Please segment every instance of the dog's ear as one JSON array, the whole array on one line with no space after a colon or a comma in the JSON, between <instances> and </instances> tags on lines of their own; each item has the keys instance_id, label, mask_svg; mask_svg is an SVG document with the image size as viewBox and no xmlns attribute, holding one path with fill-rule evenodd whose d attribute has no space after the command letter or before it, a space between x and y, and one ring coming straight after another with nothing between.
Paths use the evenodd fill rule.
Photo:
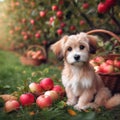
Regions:
<instances>
[{"instance_id":1,"label":"dog's ear","mask_svg":"<svg viewBox=\"0 0 120 120\"><path fill-rule=\"evenodd\" d=\"M68 36L66 36L68 35L64 36L58 41L52 45L51 44L50 48L60 61L61 60L62 60L64 56L63 53L64 55L63 51L65 42L67 41Z\"/></svg>"},{"instance_id":2,"label":"dog's ear","mask_svg":"<svg viewBox=\"0 0 120 120\"><path fill-rule=\"evenodd\" d=\"M88 36L90 47L90 52L91 54L95 54L98 46L97 42L98 38L97 36L89 35Z\"/></svg>"}]
</instances>

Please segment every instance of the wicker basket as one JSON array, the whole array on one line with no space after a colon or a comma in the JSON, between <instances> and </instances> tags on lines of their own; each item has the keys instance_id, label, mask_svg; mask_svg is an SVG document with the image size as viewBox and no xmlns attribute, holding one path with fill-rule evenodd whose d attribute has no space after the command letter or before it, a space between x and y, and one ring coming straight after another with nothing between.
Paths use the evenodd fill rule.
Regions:
<instances>
[{"instance_id":1,"label":"wicker basket","mask_svg":"<svg viewBox=\"0 0 120 120\"><path fill-rule=\"evenodd\" d=\"M120 72L118 72L109 74L99 73L99 74L101 77L104 83L112 92L112 93L116 93L120 92ZM105 33L113 37L118 40L119 44L120 42L120 37L113 33L113 32L101 29L94 29L96 30L92 30L86 33L88 34L99 33L103 32L101 33ZM119 57L120 59L120 54L110 54L106 56L104 56L106 60L107 59L112 59L113 60L117 58L115 57Z\"/></svg>"},{"instance_id":2,"label":"wicker basket","mask_svg":"<svg viewBox=\"0 0 120 120\"><path fill-rule=\"evenodd\" d=\"M38 66L42 63L46 62L47 57L45 49L41 46L39 45L32 45L34 46L30 46L27 50L24 55L20 57L20 60L22 64L27 65ZM31 50L36 51L41 51L45 58L46 59L41 60L37 59L33 59L32 57L27 56L27 52Z\"/></svg>"}]
</instances>

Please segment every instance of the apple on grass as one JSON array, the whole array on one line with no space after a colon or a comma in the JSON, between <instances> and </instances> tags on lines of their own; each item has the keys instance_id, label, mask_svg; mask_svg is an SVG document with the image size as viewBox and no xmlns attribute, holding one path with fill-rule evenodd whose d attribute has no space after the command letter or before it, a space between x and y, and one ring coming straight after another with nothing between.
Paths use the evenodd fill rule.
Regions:
<instances>
[{"instance_id":1,"label":"apple on grass","mask_svg":"<svg viewBox=\"0 0 120 120\"><path fill-rule=\"evenodd\" d=\"M58 97L59 97L57 92L52 90L50 91L46 91L44 95L49 96L53 99L51 100L54 101L58 99Z\"/></svg>"},{"instance_id":2,"label":"apple on grass","mask_svg":"<svg viewBox=\"0 0 120 120\"><path fill-rule=\"evenodd\" d=\"M63 87L59 85L55 85L52 90L57 92L59 96L64 96L65 91Z\"/></svg>"},{"instance_id":3,"label":"apple on grass","mask_svg":"<svg viewBox=\"0 0 120 120\"><path fill-rule=\"evenodd\" d=\"M40 95L36 100L36 104L42 109L48 107L50 107L52 104L52 98L50 96L46 95Z\"/></svg>"},{"instance_id":4,"label":"apple on grass","mask_svg":"<svg viewBox=\"0 0 120 120\"><path fill-rule=\"evenodd\" d=\"M25 93L27 94L22 94L19 99L19 100L23 107L24 106L28 106L34 103L35 99L34 95L31 93Z\"/></svg>"},{"instance_id":5,"label":"apple on grass","mask_svg":"<svg viewBox=\"0 0 120 120\"><path fill-rule=\"evenodd\" d=\"M16 110L18 110L20 107L20 103L16 100L7 100L9 101L5 102L5 106L4 107L6 112L10 112Z\"/></svg>"},{"instance_id":6,"label":"apple on grass","mask_svg":"<svg viewBox=\"0 0 120 120\"><path fill-rule=\"evenodd\" d=\"M34 83L30 83L29 87L30 91L36 95L40 95L42 92L43 91L41 85L38 83L32 82Z\"/></svg>"},{"instance_id":7,"label":"apple on grass","mask_svg":"<svg viewBox=\"0 0 120 120\"><path fill-rule=\"evenodd\" d=\"M50 78L44 78L44 79L40 81L40 83L41 87L45 90L51 90L53 88L54 84L53 80Z\"/></svg>"}]
</instances>

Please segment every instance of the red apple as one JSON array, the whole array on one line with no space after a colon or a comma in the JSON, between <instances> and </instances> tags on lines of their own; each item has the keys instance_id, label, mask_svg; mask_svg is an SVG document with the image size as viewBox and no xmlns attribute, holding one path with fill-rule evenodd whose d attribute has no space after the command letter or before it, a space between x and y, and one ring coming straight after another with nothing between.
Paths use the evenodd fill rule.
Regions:
<instances>
[{"instance_id":1,"label":"red apple","mask_svg":"<svg viewBox=\"0 0 120 120\"><path fill-rule=\"evenodd\" d=\"M99 56L95 58L94 61L99 64L103 63L105 60L103 57Z\"/></svg>"},{"instance_id":2,"label":"red apple","mask_svg":"<svg viewBox=\"0 0 120 120\"><path fill-rule=\"evenodd\" d=\"M52 99L52 101L54 101L58 99L58 93L56 91L50 90L52 91L46 91L44 95L46 95L47 97L47 95L51 97Z\"/></svg>"},{"instance_id":3,"label":"red apple","mask_svg":"<svg viewBox=\"0 0 120 120\"><path fill-rule=\"evenodd\" d=\"M58 6L57 5L53 5L52 8L53 11L57 11L58 10Z\"/></svg>"},{"instance_id":4,"label":"red apple","mask_svg":"<svg viewBox=\"0 0 120 120\"><path fill-rule=\"evenodd\" d=\"M27 34L24 30L23 32L22 30L21 35L26 35Z\"/></svg>"},{"instance_id":5,"label":"red apple","mask_svg":"<svg viewBox=\"0 0 120 120\"><path fill-rule=\"evenodd\" d=\"M40 96L36 99L36 104L42 109L43 108L50 107L52 104L52 98L50 96L42 95Z\"/></svg>"},{"instance_id":6,"label":"red apple","mask_svg":"<svg viewBox=\"0 0 120 120\"><path fill-rule=\"evenodd\" d=\"M15 2L15 5L18 6L21 4L19 2Z\"/></svg>"},{"instance_id":7,"label":"red apple","mask_svg":"<svg viewBox=\"0 0 120 120\"><path fill-rule=\"evenodd\" d=\"M30 105L34 103L35 99L34 95L30 93L25 93L27 94L22 94L19 99L19 100L22 105L22 106L26 106Z\"/></svg>"},{"instance_id":8,"label":"red apple","mask_svg":"<svg viewBox=\"0 0 120 120\"><path fill-rule=\"evenodd\" d=\"M114 64L113 60L108 59L107 61L106 59L106 63L109 65L113 65Z\"/></svg>"},{"instance_id":9,"label":"red apple","mask_svg":"<svg viewBox=\"0 0 120 120\"><path fill-rule=\"evenodd\" d=\"M103 72L104 74L104 69L107 65L108 64L104 62L102 63L101 63L99 68L99 72Z\"/></svg>"},{"instance_id":10,"label":"red apple","mask_svg":"<svg viewBox=\"0 0 120 120\"><path fill-rule=\"evenodd\" d=\"M30 22L33 26L35 23L36 22L32 19L31 18Z\"/></svg>"},{"instance_id":11,"label":"red apple","mask_svg":"<svg viewBox=\"0 0 120 120\"><path fill-rule=\"evenodd\" d=\"M62 29L58 29L57 32L58 35L62 35L63 34L63 30Z\"/></svg>"},{"instance_id":12,"label":"red apple","mask_svg":"<svg viewBox=\"0 0 120 120\"><path fill-rule=\"evenodd\" d=\"M107 12L108 10L108 8L105 3L100 2L98 5L98 9L97 7L98 13L101 13L102 14Z\"/></svg>"},{"instance_id":13,"label":"red apple","mask_svg":"<svg viewBox=\"0 0 120 120\"><path fill-rule=\"evenodd\" d=\"M9 32L10 34L14 34L14 30L10 30Z\"/></svg>"},{"instance_id":14,"label":"red apple","mask_svg":"<svg viewBox=\"0 0 120 120\"><path fill-rule=\"evenodd\" d=\"M40 13L39 11L40 17L45 17L46 16L46 12L44 11L40 11Z\"/></svg>"},{"instance_id":15,"label":"red apple","mask_svg":"<svg viewBox=\"0 0 120 120\"><path fill-rule=\"evenodd\" d=\"M46 41L48 40L44 40L43 39L42 44L46 46L48 42Z\"/></svg>"},{"instance_id":16,"label":"red apple","mask_svg":"<svg viewBox=\"0 0 120 120\"><path fill-rule=\"evenodd\" d=\"M44 79L40 81L40 83L41 87L45 90L51 90L53 88L54 84L53 80L50 78L44 78Z\"/></svg>"},{"instance_id":17,"label":"red apple","mask_svg":"<svg viewBox=\"0 0 120 120\"><path fill-rule=\"evenodd\" d=\"M120 61L118 60L114 60L114 66L120 68Z\"/></svg>"},{"instance_id":18,"label":"red apple","mask_svg":"<svg viewBox=\"0 0 120 120\"><path fill-rule=\"evenodd\" d=\"M24 40L28 40L28 35L25 35L23 36Z\"/></svg>"},{"instance_id":19,"label":"red apple","mask_svg":"<svg viewBox=\"0 0 120 120\"><path fill-rule=\"evenodd\" d=\"M114 72L114 67L111 65L107 65L104 69L104 73L105 73L109 74Z\"/></svg>"},{"instance_id":20,"label":"red apple","mask_svg":"<svg viewBox=\"0 0 120 120\"><path fill-rule=\"evenodd\" d=\"M77 28L73 25L70 26L70 31L73 31Z\"/></svg>"},{"instance_id":21,"label":"red apple","mask_svg":"<svg viewBox=\"0 0 120 120\"><path fill-rule=\"evenodd\" d=\"M38 83L32 82L34 83L30 83L29 88L31 92L37 95L40 95L42 92L42 88L40 84Z\"/></svg>"},{"instance_id":22,"label":"red apple","mask_svg":"<svg viewBox=\"0 0 120 120\"><path fill-rule=\"evenodd\" d=\"M59 11L57 11L56 15L58 18L62 18L63 17L63 13L60 9Z\"/></svg>"},{"instance_id":23,"label":"red apple","mask_svg":"<svg viewBox=\"0 0 120 120\"><path fill-rule=\"evenodd\" d=\"M50 25L52 25L53 21L54 23L55 18L54 17L50 17L49 20Z\"/></svg>"},{"instance_id":24,"label":"red apple","mask_svg":"<svg viewBox=\"0 0 120 120\"><path fill-rule=\"evenodd\" d=\"M106 0L105 3L107 7L110 7L115 5L116 1L117 0Z\"/></svg>"},{"instance_id":25,"label":"red apple","mask_svg":"<svg viewBox=\"0 0 120 120\"><path fill-rule=\"evenodd\" d=\"M82 5L83 9L88 9L89 8L89 4L87 3L85 3Z\"/></svg>"},{"instance_id":26,"label":"red apple","mask_svg":"<svg viewBox=\"0 0 120 120\"><path fill-rule=\"evenodd\" d=\"M60 24L61 28L63 28L67 25L63 22Z\"/></svg>"},{"instance_id":27,"label":"red apple","mask_svg":"<svg viewBox=\"0 0 120 120\"><path fill-rule=\"evenodd\" d=\"M57 92L59 96L63 96L65 92L63 87L59 85L55 85L52 90Z\"/></svg>"},{"instance_id":28,"label":"red apple","mask_svg":"<svg viewBox=\"0 0 120 120\"><path fill-rule=\"evenodd\" d=\"M42 51L41 50L37 50L36 53L37 55L41 55L42 53Z\"/></svg>"},{"instance_id":29,"label":"red apple","mask_svg":"<svg viewBox=\"0 0 120 120\"><path fill-rule=\"evenodd\" d=\"M46 60L46 57L44 55L40 55L38 58L39 60L44 61Z\"/></svg>"},{"instance_id":30,"label":"red apple","mask_svg":"<svg viewBox=\"0 0 120 120\"><path fill-rule=\"evenodd\" d=\"M5 102L5 107L4 107L6 112L10 112L16 110L20 108L20 103L16 100L7 100L9 101Z\"/></svg>"},{"instance_id":31,"label":"red apple","mask_svg":"<svg viewBox=\"0 0 120 120\"><path fill-rule=\"evenodd\" d=\"M84 20L80 20L79 24L80 22L80 25L84 25L86 22Z\"/></svg>"},{"instance_id":32,"label":"red apple","mask_svg":"<svg viewBox=\"0 0 120 120\"><path fill-rule=\"evenodd\" d=\"M106 63L102 63L100 66L100 72L104 73L109 74L114 72L114 68L113 65L109 65Z\"/></svg>"},{"instance_id":33,"label":"red apple","mask_svg":"<svg viewBox=\"0 0 120 120\"><path fill-rule=\"evenodd\" d=\"M41 37L40 33L36 33L35 36L36 38L40 38Z\"/></svg>"}]
</instances>

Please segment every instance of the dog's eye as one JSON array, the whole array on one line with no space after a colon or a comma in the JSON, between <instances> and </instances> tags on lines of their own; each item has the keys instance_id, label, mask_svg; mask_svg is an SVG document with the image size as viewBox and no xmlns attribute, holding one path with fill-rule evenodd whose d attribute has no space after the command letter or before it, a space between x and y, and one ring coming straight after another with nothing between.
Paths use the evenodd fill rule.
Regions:
<instances>
[{"instance_id":1,"label":"dog's eye","mask_svg":"<svg viewBox=\"0 0 120 120\"><path fill-rule=\"evenodd\" d=\"M68 51L72 51L72 47L68 47L67 51L68 49Z\"/></svg>"},{"instance_id":2,"label":"dog's eye","mask_svg":"<svg viewBox=\"0 0 120 120\"><path fill-rule=\"evenodd\" d=\"M82 50L86 47L84 45L80 45L80 50Z\"/></svg>"}]
</instances>

